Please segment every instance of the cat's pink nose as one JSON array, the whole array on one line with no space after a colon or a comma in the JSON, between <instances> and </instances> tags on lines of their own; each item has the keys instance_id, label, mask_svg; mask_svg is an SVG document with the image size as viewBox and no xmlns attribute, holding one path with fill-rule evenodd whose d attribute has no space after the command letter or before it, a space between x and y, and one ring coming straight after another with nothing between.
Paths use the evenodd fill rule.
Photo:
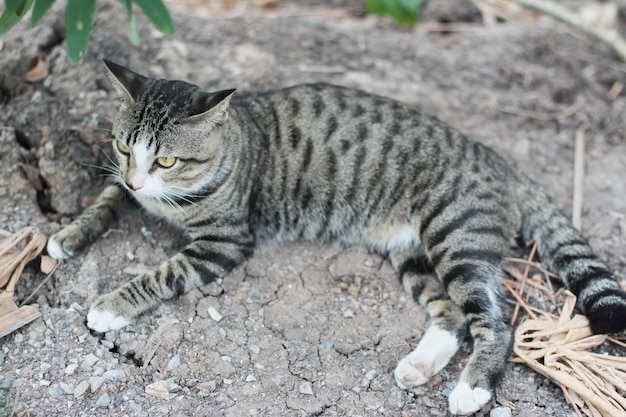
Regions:
<instances>
[{"instance_id":1,"label":"cat's pink nose","mask_svg":"<svg viewBox=\"0 0 626 417\"><path fill-rule=\"evenodd\" d=\"M134 191L136 191L142 188L144 186L141 184L137 184L130 181L129 180L126 184L128 188Z\"/></svg>"}]
</instances>

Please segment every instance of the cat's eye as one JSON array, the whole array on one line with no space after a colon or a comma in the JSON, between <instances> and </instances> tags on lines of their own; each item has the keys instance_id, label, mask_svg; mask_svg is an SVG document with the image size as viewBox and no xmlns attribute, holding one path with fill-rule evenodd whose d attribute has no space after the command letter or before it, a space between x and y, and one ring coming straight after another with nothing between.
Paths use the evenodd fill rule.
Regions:
<instances>
[{"instance_id":1,"label":"cat's eye","mask_svg":"<svg viewBox=\"0 0 626 417\"><path fill-rule=\"evenodd\" d=\"M116 143L117 148L122 154L129 155L130 153L130 148L119 140L117 140Z\"/></svg>"},{"instance_id":2,"label":"cat's eye","mask_svg":"<svg viewBox=\"0 0 626 417\"><path fill-rule=\"evenodd\" d=\"M164 168L168 168L172 167L175 163L177 158L173 157L157 157L156 162L159 166Z\"/></svg>"}]
</instances>

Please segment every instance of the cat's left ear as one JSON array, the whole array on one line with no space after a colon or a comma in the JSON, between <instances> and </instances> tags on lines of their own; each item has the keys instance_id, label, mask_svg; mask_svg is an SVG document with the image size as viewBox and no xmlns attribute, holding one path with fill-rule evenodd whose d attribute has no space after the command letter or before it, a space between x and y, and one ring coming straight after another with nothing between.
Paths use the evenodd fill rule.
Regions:
<instances>
[{"instance_id":1,"label":"cat's left ear","mask_svg":"<svg viewBox=\"0 0 626 417\"><path fill-rule=\"evenodd\" d=\"M111 80L115 89L122 100L122 102L132 106L137 102L138 95L148 78L134 72L121 65L115 63L105 59L104 62L107 68L109 77Z\"/></svg>"},{"instance_id":2,"label":"cat's left ear","mask_svg":"<svg viewBox=\"0 0 626 417\"><path fill-rule=\"evenodd\" d=\"M191 108L191 115L178 121L179 124L188 124L201 125L204 129L209 130L224 123L228 117L228 111L231 98L236 90L230 89L211 93L205 93L194 99Z\"/></svg>"}]
</instances>

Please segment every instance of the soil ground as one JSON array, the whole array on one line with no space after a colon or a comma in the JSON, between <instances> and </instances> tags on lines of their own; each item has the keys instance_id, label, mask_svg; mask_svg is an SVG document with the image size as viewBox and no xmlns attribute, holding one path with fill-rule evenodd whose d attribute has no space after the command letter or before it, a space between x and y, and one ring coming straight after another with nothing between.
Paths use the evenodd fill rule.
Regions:
<instances>
[{"instance_id":1,"label":"soil ground","mask_svg":"<svg viewBox=\"0 0 626 417\"><path fill-rule=\"evenodd\" d=\"M172 2L177 34L163 37L139 16L140 46L129 44L123 8L118 2L100 1L89 48L79 66L70 63L62 41L63 5L56 5L43 23L32 29L22 23L0 39L0 228L12 232L31 224L50 234L67 224L93 200L108 178L98 166L106 165L116 100L100 59L105 57L150 76L183 79L210 89L235 87L242 91L258 91L305 82L324 81L358 88L407 102L448 122L476 140L489 144L546 188L565 212L570 213L575 133L581 130L586 138L583 229L590 242L621 280L626 277L626 138L626 70L606 46L533 13L489 28L480 24L480 15L469 0L462 8L455 2L430 2L422 17L424 23L415 29L399 28L388 19L365 16L362 4L351 0L320 4L290 2L268 10L254 4L223 2L207 11ZM253 258L225 279L169 302L120 331L97 335L85 326L86 311L97 296L173 255L184 242L177 231L141 213L123 220L77 258L65 262L33 297L42 318L0 340L0 416L14 411L23 416L411 416L447 415L447 398L469 353L469 343L429 385L408 391L399 390L391 376L396 363L414 347L427 325L425 313L403 293L386 259L362 250L301 244L260 244ZM573 415L559 388L522 366L510 363L493 403L478 415L489 415L491 407L520 417ZM17 301L26 299L44 277L33 266L26 271L17 289ZM42 81L27 83L21 78L38 56L50 72ZM449 23L448 31L429 30Z\"/></svg>"}]
</instances>

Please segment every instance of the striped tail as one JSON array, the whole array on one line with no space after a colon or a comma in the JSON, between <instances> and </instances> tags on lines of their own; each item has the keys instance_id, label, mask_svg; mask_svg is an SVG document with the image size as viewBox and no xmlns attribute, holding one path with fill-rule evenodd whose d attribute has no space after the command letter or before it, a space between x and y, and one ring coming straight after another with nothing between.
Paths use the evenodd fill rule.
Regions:
<instances>
[{"instance_id":1,"label":"striped tail","mask_svg":"<svg viewBox=\"0 0 626 417\"><path fill-rule=\"evenodd\" d=\"M620 332L626 329L626 293L620 289L615 277L601 260L594 253L586 240L559 211L539 187L524 178L520 197L522 217L522 233L525 240L535 239L540 257L549 269L558 274L568 289L578 297L578 305L589 320L592 331L599 334Z\"/></svg>"}]
</instances>

